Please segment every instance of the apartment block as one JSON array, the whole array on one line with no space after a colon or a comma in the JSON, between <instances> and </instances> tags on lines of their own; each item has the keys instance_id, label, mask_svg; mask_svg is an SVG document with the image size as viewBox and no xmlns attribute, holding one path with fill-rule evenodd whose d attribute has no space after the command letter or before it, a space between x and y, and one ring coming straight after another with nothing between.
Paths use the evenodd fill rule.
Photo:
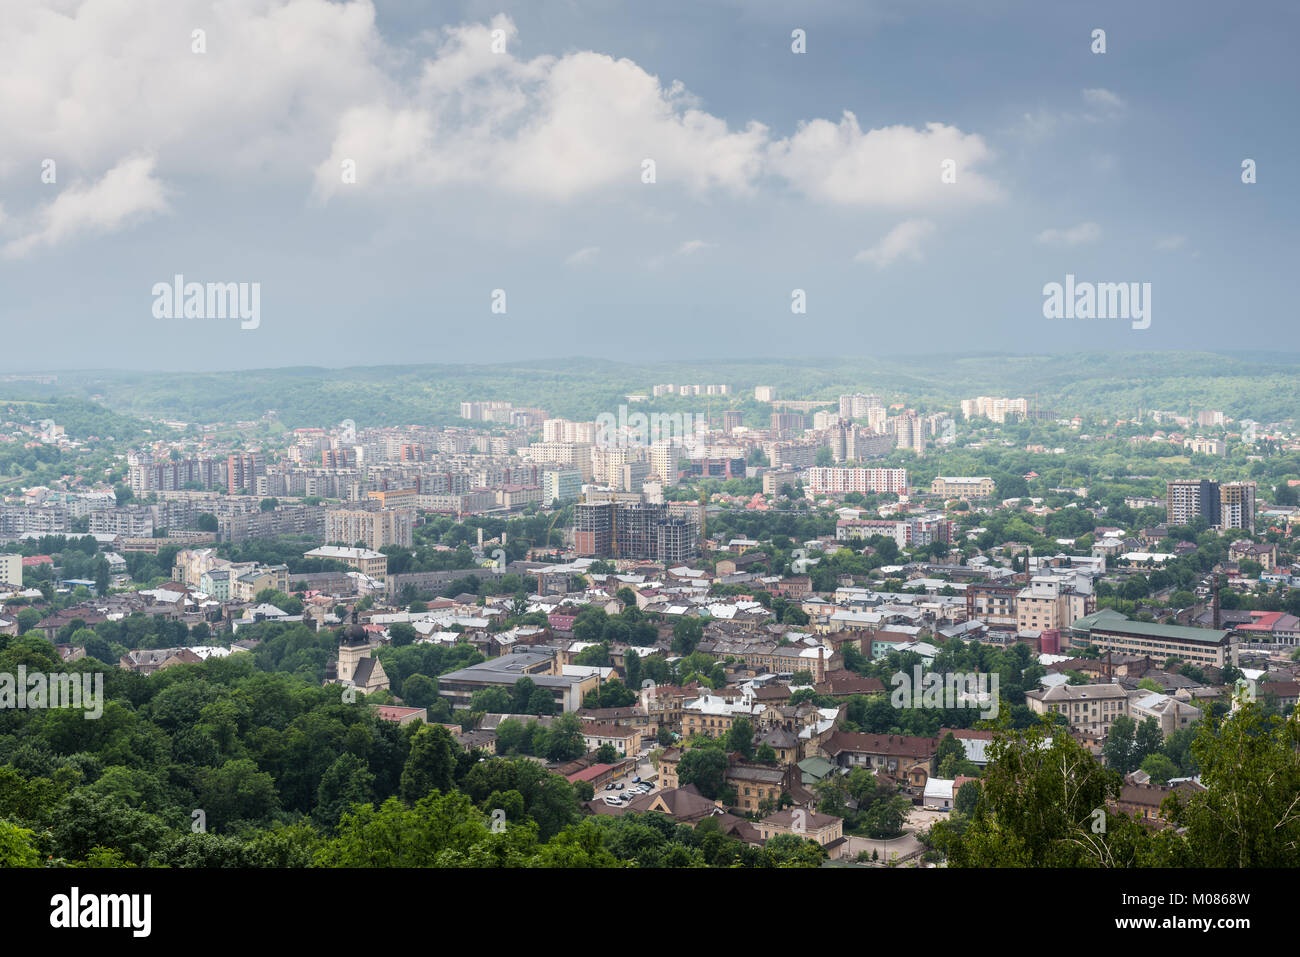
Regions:
<instances>
[{"instance_id":1,"label":"apartment block","mask_svg":"<svg viewBox=\"0 0 1300 957\"><path fill-rule=\"evenodd\" d=\"M814 494L844 494L849 492L906 494L908 488L906 470L894 468L860 468L815 467L808 469L808 489Z\"/></svg>"},{"instance_id":2,"label":"apartment block","mask_svg":"<svg viewBox=\"0 0 1300 957\"><path fill-rule=\"evenodd\" d=\"M930 493L948 499L973 499L990 498L995 494L996 485L992 477L936 476L931 485Z\"/></svg>"},{"instance_id":3,"label":"apartment block","mask_svg":"<svg viewBox=\"0 0 1300 957\"><path fill-rule=\"evenodd\" d=\"M389 545L408 547L412 546L414 519L413 513L406 509L387 509L375 511L341 509L326 511L325 537L328 542L363 543L365 547L376 550Z\"/></svg>"}]
</instances>

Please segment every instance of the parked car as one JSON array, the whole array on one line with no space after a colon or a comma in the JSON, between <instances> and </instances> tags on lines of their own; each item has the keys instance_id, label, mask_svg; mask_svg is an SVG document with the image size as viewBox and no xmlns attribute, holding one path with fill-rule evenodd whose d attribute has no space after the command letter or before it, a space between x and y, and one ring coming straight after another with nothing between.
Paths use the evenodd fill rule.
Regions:
<instances>
[{"instance_id":1,"label":"parked car","mask_svg":"<svg viewBox=\"0 0 1300 957\"><path fill-rule=\"evenodd\" d=\"M622 782L618 782L615 786L616 790L620 790L620 791L624 789L624 785Z\"/></svg>"},{"instance_id":2,"label":"parked car","mask_svg":"<svg viewBox=\"0 0 1300 957\"><path fill-rule=\"evenodd\" d=\"M612 782L606 784L604 789L607 791L615 790L615 786L613 782Z\"/></svg>"},{"instance_id":3,"label":"parked car","mask_svg":"<svg viewBox=\"0 0 1300 957\"><path fill-rule=\"evenodd\" d=\"M640 776L634 776L632 780L632 783L637 784L641 783L641 779Z\"/></svg>"}]
</instances>

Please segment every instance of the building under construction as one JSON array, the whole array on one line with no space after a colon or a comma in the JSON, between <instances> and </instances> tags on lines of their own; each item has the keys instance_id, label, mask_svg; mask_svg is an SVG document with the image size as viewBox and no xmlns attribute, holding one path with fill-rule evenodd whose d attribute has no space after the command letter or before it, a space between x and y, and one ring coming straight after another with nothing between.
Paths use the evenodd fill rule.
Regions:
<instances>
[{"instance_id":1,"label":"building under construction","mask_svg":"<svg viewBox=\"0 0 1300 957\"><path fill-rule=\"evenodd\" d=\"M576 506L575 523L575 544L578 557L650 560L681 564L699 555L698 525L685 518L671 516L668 504L639 501L599 501L582 503Z\"/></svg>"}]
</instances>

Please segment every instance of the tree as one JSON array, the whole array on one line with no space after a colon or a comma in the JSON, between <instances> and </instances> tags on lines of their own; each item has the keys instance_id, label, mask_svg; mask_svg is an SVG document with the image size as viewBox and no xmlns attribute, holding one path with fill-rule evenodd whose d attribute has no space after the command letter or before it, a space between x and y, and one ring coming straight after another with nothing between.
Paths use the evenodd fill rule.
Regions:
<instances>
[{"instance_id":1,"label":"tree","mask_svg":"<svg viewBox=\"0 0 1300 957\"><path fill-rule=\"evenodd\" d=\"M673 632L672 649L677 653L683 655L691 655L703 637L703 627L698 618L682 615L674 625Z\"/></svg>"},{"instance_id":2,"label":"tree","mask_svg":"<svg viewBox=\"0 0 1300 957\"><path fill-rule=\"evenodd\" d=\"M904 796L895 794L889 797L877 800L863 816L868 833L875 838L885 838L901 835L906 817L911 808L911 801Z\"/></svg>"},{"instance_id":3,"label":"tree","mask_svg":"<svg viewBox=\"0 0 1300 957\"><path fill-rule=\"evenodd\" d=\"M456 766L456 754L461 750L446 728L440 725L420 725L412 740L410 752L401 775L400 792L406 802L413 805L434 791L447 792L453 788L453 773Z\"/></svg>"},{"instance_id":4,"label":"tree","mask_svg":"<svg viewBox=\"0 0 1300 957\"><path fill-rule=\"evenodd\" d=\"M1159 753L1163 747L1164 737L1159 725L1154 717L1147 717L1141 723L1137 725L1134 742L1135 760L1138 765L1149 755Z\"/></svg>"},{"instance_id":5,"label":"tree","mask_svg":"<svg viewBox=\"0 0 1300 957\"><path fill-rule=\"evenodd\" d=\"M401 693L405 704L411 707L422 708L428 708L438 697L438 687L436 682L428 676L419 673L415 673L407 677L401 686Z\"/></svg>"},{"instance_id":6,"label":"tree","mask_svg":"<svg viewBox=\"0 0 1300 957\"><path fill-rule=\"evenodd\" d=\"M719 747L695 747L688 749L683 755L677 767L679 785L683 787L693 783L703 795L711 800L716 800L722 797L727 787L724 776L728 766L727 754Z\"/></svg>"},{"instance_id":7,"label":"tree","mask_svg":"<svg viewBox=\"0 0 1300 957\"><path fill-rule=\"evenodd\" d=\"M605 743L598 748L596 754L596 762L603 764L612 764L618 760L618 750L611 744Z\"/></svg>"},{"instance_id":8,"label":"tree","mask_svg":"<svg viewBox=\"0 0 1300 957\"><path fill-rule=\"evenodd\" d=\"M964 759L967 755L963 746L950 731L939 743L936 754L936 761L941 766L946 758Z\"/></svg>"},{"instance_id":9,"label":"tree","mask_svg":"<svg viewBox=\"0 0 1300 957\"><path fill-rule=\"evenodd\" d=\"M197 797L207 816L209 830L222 830L239 821L259 822L267 819L279 806L279 799L274 778L269 774L258 770L257 765L249 759L228 760L219 767L205 769L199 773Z\"/></svg>"},{"instance_id":10,"label":"tree","mask_svg":"<svg viewBox=\"0 0 1300 957\"><path fill-rule=\"evenodd\" d=\"M553 715L556 708L555 700L552 693L542 688L536 688L531 695L527 706L526 713L540 715Z\"/></svg>"},{"instance_id":11,"label":"tree","mask_svg":"<svg viewBox=\"0 0 1300 957\"><path fill-rule=\"evenodd\" d=\"M1164 754L1154 753L1149 755L1142 761L1141 770L1150 776L1152 783L1159 785L1167 785L1170 779L1178 775L1178 767Z\"/></svg>"},{"instance_id":12,"label":"tree","mask_svg":"<svg viewBox=\"0 0 1300 957\"><path fill-rule=\"evenodd\" d=\"M726 750L733 752L739 752L746 760L754 758L754 731L753 726L749 719L739 715L734 719L726 737Z\"/></svg>"},{"instance_id":13,"label":"tree","mask_svg":"<svg viewBox=\"0 0 1300 957\"><path fill-rule=\"evenodd\" d=\"M989 762L982 780L982 796L968 825L960 832L951 821L940 821L930 831L935 846L947 854L950 867L1040 867L1129 866L1136 862L1135 846L1140 826L1124 815L1106 815L1107 801L1118 798L1122 782L1119 773L1101 766L1083 746L1045 721L1024 731L999 730L989 748ZM1105 831L1093 830L1096 821L1105 821Z\"/></svg>"},{"instance_id":14,"label":"tree","mask_svg":"<svg viewBox=\"0 0 1300 957\"><path fill-rule=\"evenodd\" d=\"M41 855L37 848L32 830L19 827L6 821L0 820L0 869L17 868L34 868L42 866Z\"/></svg>"},{"instance_id":15,"label":"tree","mask_svg":"<svg viewBox=\"0 0 1300 957\"><path fill-rule=\"evenodd\" d=\"M1136 724L1132 718L1122 715L1113 720L1103 751L1107 765L1124 776L1136 768L1140 762L1136 744Z\"/></svg>"},{"instance_id":16,"label":"tree","mask_svg":"<svg viewBox=\"0 0 1300 957\"><path fill-rule=\"evenodd\" d=\"M1237 711L1221 719L1210 715L1198 725L1192 748L1200 768L1200 781L1207 790L1184 797L1175 792L1169 800L1169 820L1186 829L1187 867L1293 867L1300 842L1300 816L1296 812L1300 783L1300 717L1294 711L1284 719L1268 718L1258 703L1246 702Z\"/></svg>"},{"instance_id":17,"label":"tree","mask_svg":"<svg viewBox=\"0 0 1300 957\"><path fill-rule=\"evenodd\" d=\"M413 644L418 636L416 629L407 622L398 622L389 626L388 630L392 647L403 647Z\"/></svg>"},{"instance_id":18,"label":"tree","mask_svg":"<svg viewBox=\"0 0 1300 957\"><path fill-rule=\"evenodd\" d=\"M104 556L100 555L95 562L94 571L95 591L97 595L102 596L107 595L110 581L110 572L107 560Z\"/></svg>"},{"instance_id":19,"label":"tree","mask_svg":"<svg viewBox=\"0 0 1300 957\"><path fill-rule=\"evenodd\" d=\"M323 826L332 829L337 825L343 814L355 804L364 804L372 800L375 777L364 761L350 753L343 753L323 775L318 789L316 806L313 812L314 819Z\"/></svg>"},{"instance_id":20,"label":"tree","mask_svg":"<svg viewBox=\"0 0 1300 957\"><path fill-rule=\"evenodd\" d=\"M768 862L768 866L777 867L819 867L826 856L826 850L815 841L799 837L795 834L778 834L767 841L763 849L763 853Z\"/></svg>"},{"instance_id":21,"label":"tree","mask_svg":"<svg viewBox=\"0 0 1300 957\"><path fill-rule=\"evenodd\" d=\"M958 790L954 800L954 807L957 812L969 816L973 814L975 810L982 792L982 788L979 781L965 781Z\"/></svg>"},{"instance_id":22,"label":"tree","mask_svg":"<svg viewBox=\"0 0 1300 957\"><path fill-rule=\"evenodd\" d=\"M529 705L537 688L536 683L529 676L521 676L514 684L512 692L513 706L511 710L515 713L529 713Z\"/></svg>"},{"instance_id":23,"label":"tree","mask_svg":"<svg viewBox=\"0 0 1300 957\"><path fill-rule=\"evenodd\" d=\"M546 749L546 756L550 761L560 762L572 760L583 755L586 751L580 720L573 712L566 712L553 721L547 734Z\"/></svg>"}]
</instances>

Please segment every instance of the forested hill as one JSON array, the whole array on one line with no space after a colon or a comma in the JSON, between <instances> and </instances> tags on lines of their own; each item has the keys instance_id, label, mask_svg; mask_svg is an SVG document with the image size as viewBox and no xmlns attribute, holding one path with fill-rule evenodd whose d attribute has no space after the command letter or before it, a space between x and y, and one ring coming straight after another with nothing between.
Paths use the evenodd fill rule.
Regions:
<instances>
[{"instance_id":1,"label":"forested hill","mask_svg":"<svg viewBox=\"0 0 1300 957\"><path fill-rule=\"evenodd\" d=\"M63 372L54 386L0 382L0 399L48 399L59 396L93 399L122 414L209 422L250 420L274 409L286 427L329 425L351 418L360 425L447 424L458 421L460 401L497 399L544 408L553 415L584 420L615 409L628 393L650 393L654 384L728 384L733 395L663 399L654 404L666 410L719 411L753 405L753 386L772 385L781 399L834 401L843 392L870 391L925 411L954 408L959 399L981 395L1037 397L1038 407L1063 413L1131 417L1140 410L1166 410L1186 414L1209 408L1265 423L1300 418L1300 354L1130 353L1100 354L926 356L694 361L667 363L622 363L580 357L522 363L463 365L433 364L328 369L290 368L217 373Z\"/></svg>"}]
</instances>

